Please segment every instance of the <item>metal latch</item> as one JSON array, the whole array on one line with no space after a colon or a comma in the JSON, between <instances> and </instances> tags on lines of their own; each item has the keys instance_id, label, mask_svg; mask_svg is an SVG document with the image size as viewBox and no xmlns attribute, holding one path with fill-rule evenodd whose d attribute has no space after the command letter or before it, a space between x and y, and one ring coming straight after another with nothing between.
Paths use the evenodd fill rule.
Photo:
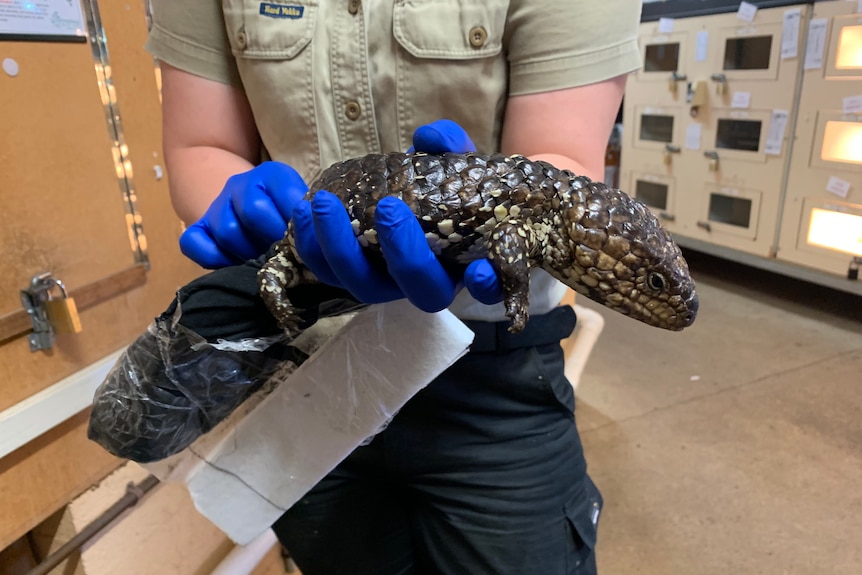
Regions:
<instances>
[{"instance_id":1,"label":"metal latch","mask_svg":"<svg viewBox=\"0 0 862 575\"><path fill-rule=\"evenodd\" d=\"M862 257L858 256L854 256L850 263L847 274L847 278L851 280L857 280L859 276L859 267L862 262Z\"/></svg>"},{"instance_id":2,"label":"metal latch","mask_svg":"<svg viewBox=\"0 0 862 575\"><path fill-rule=\"evenodd\" d=\"M687 74L682 74L676 71L673 71L670 76L668 80L668 89L672 92L676 92L678 82L687 81Z\"/></svg>"},{"instance_id":3,"label":"metal latch","mask_svg":"<svg viewBox=\"0 0 862 575\"><path fill-rule=\"evenodd\" d=\"M20 291L22 305L28 314L32 323L33 331L29 337L30 351L34 352L51 348L55 341L55 333L80 333L82 328L76 306L73 298L69 297L63 282L55 277L49 272L43 272L32 277L29 287ZM59 297L51 295L54 290L59 291Z\"/></svg>"},{"instance_id":4,"label":"metal latch","mask_svg":"<svg viewBox=\"0 0 862 575\"><path fill-rule=\"evenodd\" d=\"M670 144L666 144L663 151L663 159L664 163L669 165L672 161L672 154L677 154L681 152L681 147Z\"/></svg>"}]
</instances>

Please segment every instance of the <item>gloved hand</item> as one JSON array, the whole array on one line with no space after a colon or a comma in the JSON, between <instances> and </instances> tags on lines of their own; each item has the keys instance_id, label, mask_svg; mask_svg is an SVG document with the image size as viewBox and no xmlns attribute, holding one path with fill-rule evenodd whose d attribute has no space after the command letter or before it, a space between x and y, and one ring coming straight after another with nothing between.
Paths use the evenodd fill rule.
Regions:
<instances>
[{"instance_id":1,"label":"gloved hand","mask_svg":"<svg viewBox=\"0 0 862 575\"><path fill-rule=\"evenodd\" d=\"M350 225L349 216L336 196L324 191L316 193L312 203L304 200L296 204L293 213L297 251L304 262L319 279L325 283L345 288L361 301L368 303L379 303L406 297L419 308L429 312L439 311L449 306L461 287L462 278L453 278L443 268L430 248L416 217L405 203L392 196L380 201L375 212L375 223L379 242L387 263L388 274L376 270L363 253ZM463 129L456 123L449 120L440 120L416 129L411 149L430 153L475 151L475 146ZM487 305L502 301L501 285L490 263L483 259L471 263L466 269L463 282L473 297Z\"/></svg>"},{"instance_id":2,"label":"gloved hand","mask_svg":"<svg viewBox=\"0 0 862 575\"><path fill-rule=\"evenodd\" d=\"M307 186L299 174L290 166L277 162L265 162L249 171L231 177L226 183L221 193L212 203L202 218L187 228L179 239L182 253L203 267L213 269L237 264L265 253L272 243L282 238L293 212L294 205L307 192Z\"/></svg>"}]
</instances>

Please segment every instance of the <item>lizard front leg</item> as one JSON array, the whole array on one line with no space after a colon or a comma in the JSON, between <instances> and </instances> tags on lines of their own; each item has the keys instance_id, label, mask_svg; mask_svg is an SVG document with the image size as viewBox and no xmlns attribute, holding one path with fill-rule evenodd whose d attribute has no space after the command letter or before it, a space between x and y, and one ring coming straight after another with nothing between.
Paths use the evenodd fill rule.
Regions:
<instances>
[{"instance_id":1,"label":"lizard front leg","mask_svg":"<svg viewBox=\"0 0 862 575\"><path fill-rule=\"evenodd\" d=\"M291 334L298 329L299 316L287 296L287 289L302 283L302 271L298 260L294 255L290 233L276 244L275 255L265 262L257 274L259 293L263 301L282 329Z\"/></svg>"},{"instance_id":2,"label":"lizard front leg","mask_svg":"<svg viewBox=\"0 0 862 575\"><path fill-rule=\"evenodd\" d=\"M504 302L507 316L513 321L508 331L515 333L522 331L528 319L530 276L530 268L533 267L532 257L536 244L534 233L523 221L510 220L496 225L488 241L488 258L499 277L504 291Z\"/></svg>"}]
</instances>

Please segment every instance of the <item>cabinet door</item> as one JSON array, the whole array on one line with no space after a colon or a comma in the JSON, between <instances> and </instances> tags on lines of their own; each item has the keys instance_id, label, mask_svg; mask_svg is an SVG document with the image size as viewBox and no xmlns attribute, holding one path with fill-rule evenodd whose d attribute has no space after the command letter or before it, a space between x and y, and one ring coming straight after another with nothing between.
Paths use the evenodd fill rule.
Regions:
<instances>
[{"instance_id":1,"label":"cabinet door","mask_svg":"<svg viewBox=\"0 0 862 575\"><path fill-rule=\"evenodd\" d=\"M100 365L143 332L152 318L166 308L177 289L204 272L180 254L177 243L183 226L172 210L161 150L161 108L153 58L142 49L148 32L143 3L101 2L101 14L89 12L100 5L83 1L87 33L77 43L42 37L0 38L1 58L8 60L0 75L0 204L0 437L6 450L0 457L0 548L5 547L88 487L120 462L86 437L87 409L93 392L75 387L74 402L65 400L57 411L41 410L26 422L38 428L40 435L9 432L10 416L42 405L58 387L88 378L94 365ZM83 332L59 335L51 348L32 352L28 341L32 328L19 294L36 274L47 272L61 279L77 303ZM52 3L34 2L33 9Z\"/></svg>"}]
</instances>

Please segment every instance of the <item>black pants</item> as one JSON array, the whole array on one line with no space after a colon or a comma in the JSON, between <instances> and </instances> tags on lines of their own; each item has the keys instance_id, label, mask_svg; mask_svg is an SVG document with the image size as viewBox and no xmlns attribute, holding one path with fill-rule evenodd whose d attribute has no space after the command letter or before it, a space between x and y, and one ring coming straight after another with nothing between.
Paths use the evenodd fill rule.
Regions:
<instances>
[{"instance_id":1,"label":"black pants","mask_svg":"<svg viewBox=\"0 0 862 575\"><path fill-rule=\"evenodd\" d=\"M564 358L559 342L574 329L574 311L567 307L531 319L526 331L514 337L505 332L506 324L468 324L478 335L471 352L414 397L371 443L357 449L282 517L272 527L304 575L459 575L503 575L507 574L588 575L596 573L594 549L601 496L588 476L574 417L574 395L564 375Z\"/></svg>"}]
</instances>

